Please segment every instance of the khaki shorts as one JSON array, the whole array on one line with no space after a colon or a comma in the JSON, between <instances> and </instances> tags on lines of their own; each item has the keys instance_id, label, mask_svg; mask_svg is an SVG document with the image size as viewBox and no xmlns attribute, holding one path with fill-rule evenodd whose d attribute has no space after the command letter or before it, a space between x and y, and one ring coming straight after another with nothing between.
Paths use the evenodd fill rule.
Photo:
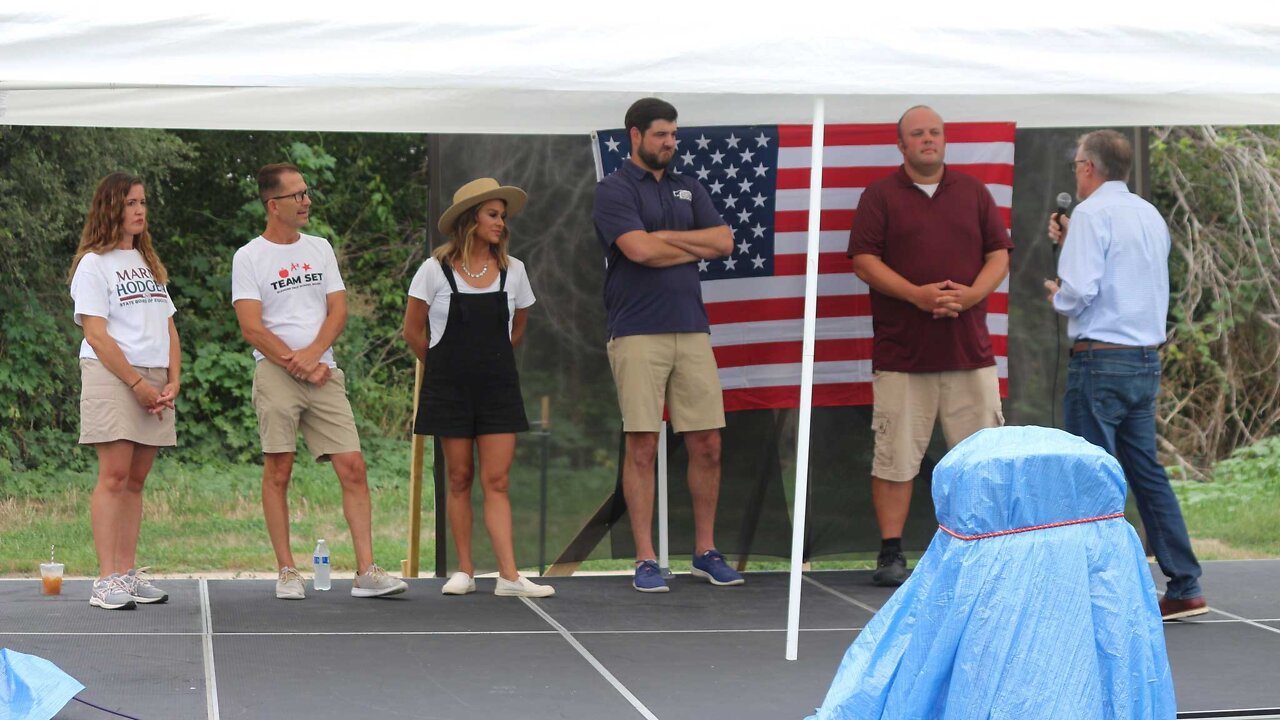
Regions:
<instances>
[{"instance_id":1,"label":"khaki shorts","mask_svg":"<svg viewBox=\"0 0 1280 720\"><path fill-rule=\"evenodd\" d=\"M80 402L81 444L94 444L124 440L150 446L176 446L175 411L166 409L159 416L150 414L138 402L129 386L103 365L99 360L84 358L79 361L81 371L82 387ZM135 368L144 381L160 392L167 382L168 368Z\"/></svg>"},{"instance_id":2,"label":"khaki shorts","mask_svg":"<svg viewBox=\"0 0 1280 720\"><path fill-rule=\"evenodd\" d=\"M725 424L722 393L715 359L707 333L695 332L623 336L614 338L607 345L609 359L616 385L625 432L660 432L665 398L673 428L678 433L723 428Z\"/></svg>"},{"instance_id":3,"label":"khaki shorts","mask_svg":"<svg viewBox=\"0 0 1280 720\"><path fill-rule=\"evenodd\" d=\"M981 369L927 373L876 372L873 381L874 402L872 429L876 433L872 477L895 482L910 482L917 475L932 434L935 419L940 419L949 449L980 429L1003 426L1004 422L999 394L997 367L991 366Z\"/></svg>"},{"instance_id":4,"label":"khaki shorts","mask_svg":"<svg viewBox=\"0 0 1280 720\"><path fill-rule=\"evenodd\" d=\"M252 392L253 404L258 417L260 441L264 453L296 453L297 433L301 430L308 449L317 461L328 461L330 455L361 450L352 410L346 395L344 372L334 367L331 379L321 387L295 379L285 369L266 360L257 362Z\"/></svg>"}]
</instances>

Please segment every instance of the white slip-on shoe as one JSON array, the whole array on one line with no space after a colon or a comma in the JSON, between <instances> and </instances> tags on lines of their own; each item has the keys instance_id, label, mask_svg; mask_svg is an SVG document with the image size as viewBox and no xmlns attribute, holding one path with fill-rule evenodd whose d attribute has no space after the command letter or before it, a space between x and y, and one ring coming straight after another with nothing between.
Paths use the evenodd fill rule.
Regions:
<instances>
[{"instance_id":1,"label":"white slip-on shoe","mask_svg":"<svg viewBox=\"0 0 1280 720\"><path fill-rule=\"evenodd\" d=\"M498 596L513 597L529 597L540 598L553 596L555 592L554 587L547 585L538 585L522 575L515 581L508 581L498 576L494 594Z\"/></svg>"},{"instance_id":2,"label":"white slip-on shoe","mask_svg":"<svg viewBox=\"0 0 1280 720\"><path fill-rule=\"evenodd\" d=\"M449 579L442 588L442 594L447 595L462 595L475 592L476 586L473 576L461 571L452 574Z\"/></svg>"}]
</instances>

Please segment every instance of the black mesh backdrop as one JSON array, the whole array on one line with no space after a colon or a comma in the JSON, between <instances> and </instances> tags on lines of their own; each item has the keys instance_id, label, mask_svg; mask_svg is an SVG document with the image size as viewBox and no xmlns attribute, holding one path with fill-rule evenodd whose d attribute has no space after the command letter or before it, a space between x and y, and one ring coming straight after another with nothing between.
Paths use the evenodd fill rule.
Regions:
<instances>
[{"instance_id":1,"label":"black mesh backdrop","mask_svg":"<svg viewBox=\"0 0 1280 720\"><path fill-rule=\"evenodd\" d=\"M622 501L613 497L618 480L620 420L606 355L602 301L603 261L591 222L594 171L588 136L518 136L452 135L431 138L431 208L438 214L459 185L486 175L527 189L531 198L523 215L512 220L511 253L526 262L538 301L531 309L525 344L517 353L528 412L536 428L543 396L549 398L551 422L548 444L545 550L539 543L542 437L533 432L520 437L510 485L519 565L536 567L541 552L548 561L631 556L632 543ZM1016 143L1013 224L1014 251L1010 278L1009 395L1003 406L1008 423L1052 425L1065 379L1065 347L1056 341L1061 328L1043 297L1042 280L1055 276L1055 260L1043 229L1059 192L1075 192L1069 164L1080 129L1018 130ZM723 437L723 473L716 532L718 546L729 555L789 557L792 528L790 515L794 490L797 410L766 411L731 413ZM872 444L869 407L813 410L806 557L875 552L879 536L870 500L869 472ZM692 519L685 477L685 454L678 436L669 442L671 553L677 560L692 550ZM947 449L936 431L918 479L904 541L908 549L922 550L935 530L929 483L932 468ZM491 553L481 520L481 492L474 490L476 562L492 567Z\"/></svg>"}]
</instances>

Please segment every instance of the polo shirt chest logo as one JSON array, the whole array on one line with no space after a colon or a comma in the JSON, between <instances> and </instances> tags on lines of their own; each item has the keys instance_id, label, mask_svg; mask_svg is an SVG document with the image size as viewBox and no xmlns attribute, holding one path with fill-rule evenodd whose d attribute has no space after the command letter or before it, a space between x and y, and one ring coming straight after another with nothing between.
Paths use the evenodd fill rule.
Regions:
<instances>
[{"instance_id":1,"label":"polo shirt chest logo","mask_svg":"<svg viewBox=\"0 0 1280 720\"><path fill-rule=\"evenodd\" d=\"M692 192L689 190L672 190L674 198L688 202L692 202Z\"/></svg>"}]
</instances>

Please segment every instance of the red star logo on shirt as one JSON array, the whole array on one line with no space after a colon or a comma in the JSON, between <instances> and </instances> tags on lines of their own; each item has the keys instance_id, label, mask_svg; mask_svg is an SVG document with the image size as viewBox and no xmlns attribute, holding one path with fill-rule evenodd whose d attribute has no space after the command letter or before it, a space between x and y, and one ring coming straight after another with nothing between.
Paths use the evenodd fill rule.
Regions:
<instances>
[{"instance_id":1,"label":"red star logo on shirt","mask_svg":"<svg viewBox=\"0 0 1280 720\"><path fill-rule=\"evenodd\" d=\"M310 264L304 263L302 267L303 271L309 271L311 268Z\"/></svg>"}]
</instances>

